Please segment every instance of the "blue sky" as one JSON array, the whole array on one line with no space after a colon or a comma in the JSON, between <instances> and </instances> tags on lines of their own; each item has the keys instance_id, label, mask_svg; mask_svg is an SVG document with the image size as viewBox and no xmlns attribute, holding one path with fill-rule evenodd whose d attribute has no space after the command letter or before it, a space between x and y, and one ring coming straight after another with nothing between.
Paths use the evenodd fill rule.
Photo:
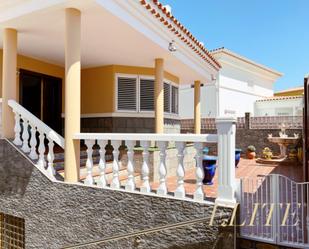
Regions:
<instances>
[{"instance_id":1,"label":"blue sky","mask_svg":"<svg viewBox=\"0 0 309 249\"><path fill-rule=\"evenodd\" d=\"M223 46L255 61L265 65L285 74L275 85L274 90L280 90L302 85L304 75L309 73L309 0L161 0L162 3L171 5L173 15L196 36L196 38L203 42L208 49L212 49Z\"/></svg>"}]
</instances>

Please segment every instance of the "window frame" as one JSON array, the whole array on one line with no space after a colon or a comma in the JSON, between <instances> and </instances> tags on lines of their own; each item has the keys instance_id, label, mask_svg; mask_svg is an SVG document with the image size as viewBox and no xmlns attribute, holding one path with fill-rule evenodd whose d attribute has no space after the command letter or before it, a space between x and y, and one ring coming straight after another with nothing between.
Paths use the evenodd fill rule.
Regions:
<instances>
[{"instance_id":1,"label":"window frame","mask_svg":"<svg viewBox=\"0 0 309 249\"><path fill-rule=\"evenodd\" d=\"M174 82L170 80L164 79L164 83L165 83L169 84L170 90L170 97L169 95L170 103L170 107L169 105L170 112L165 112L164 110L164 114L172 115L175 116L179 116L179 85ZM178 113L176 113L172 112L172 86L176 87L178 90Z\"/></svg>"},{"instance_id":2,"label":"window frame","mask_svg":"<svg viewBox=\"0 0 309 249\"><path fill-rule=\"evenodd\" d=\"M138 100L139 99L135 98L136 109L134 110L128 110L130 109L123 110L119 110L118 107L118 78L125 78L136 79L136 96L139 96L138 77L138 75L128 74L115 74L115 108L116 112L120 112L135 113L139 110L138 101Z\"/></svg>"},{"instance_id":3,"label":"window frame","mask_svg":"<svg viewBox=\"0 0 309 249\"><path fill-rule=\"evenodd\" d=\"M150 111L151 110L141 110L140 107L140 81L141 79L150 80L154 80L155 82L155 76L151 75L128 74L120 73L115 73L115 77L114 81L115 87L115 93L114 91L115 96L115 100L114 104L115 106L115 110L113 110L117 113L129 113L133 114L134 113L139 114L137 113L154 114L155 112L155 103L154 106L154 110ZM136 79L136 110L119 110L118 107L118 78L122 78L120 77L127 78ZM168 84L170 88L170 93L169 97L170 103L170 112L165 112L164 110L164 115L167 115L177 117L179 116L179 85L176 83L172 81L165 78L164 77L163 82ZM172 110L172 86L176 87L178 90L178 113L173 113ZM163 90L164 92L164 88L163 86ZM154 100L155 102L155 98L154 96ZM155 90L155 85L154 88Z\"/></svg>"},{"instance_id":4,"label":"window frame","mask_svg":"<svg viewBox=\"0 0 309 249\"><path fill-rule=\"evenodd\" d=\"M138 100L138 113L154 113L155 111L155 96L153 96L154 100L154 105L153 110L141 110L140 105L140 96L141 98L140 93L141 95L140 90L140 81L141 79L150 80L154 80L154 92L155 90L155 77L150 75L138 75L138 87L139 91Z\"/></svg>"}]
</instances>

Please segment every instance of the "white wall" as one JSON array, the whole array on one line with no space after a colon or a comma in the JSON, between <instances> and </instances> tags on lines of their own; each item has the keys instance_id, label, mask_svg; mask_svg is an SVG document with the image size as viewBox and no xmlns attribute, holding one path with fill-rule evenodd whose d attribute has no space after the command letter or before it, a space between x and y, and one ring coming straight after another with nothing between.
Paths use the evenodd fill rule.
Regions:
<instances>
[{"instance_id":1,"label":"white wall","mask_svg":"<svg viewBox=\"0 0 309 249\"><path fill-rule=\"evenodd\" d=\"M257 100L273 96L273 85L280 76L280 74L273 71L251 61L245 60L232 55L222 53L215 55L222 67L217 77L217 81L204 86L201 91L201 114L202 118L231 115L241 117L245 116L246 111L254 115L254 105ZM180 88L180 118L194 118L194 89L189 86Z\"/></svg>"},{"instance_id":2,"label":"white wall","mask_svg":"<svg viewBox=\"0 0 309 249\"><path fill-rule=\"evenodd\" d=\"M255 103L254 114L254 116L302 116L303 100L302 98L297 98L295 99L273 100L263 101L259 101Z\"/></svg>"},{"instance_id":3,"label":"white wall","mask_svg":"<svg viewBox=\"0 0 309 249\"><path fill-rule=\"evenodd\" d=\"M254 104L256 100L261 99L267 97L273 96L273 82L270 80L262 77L252 72L246 71L227 64L223 64L223 67L220 73L219 80L219 112L220 116L224 115L233 114L239 117L245 116L245 112L249 112L253 114L254 110Z\"/></svg>"},{"instance_id":4,"label":"white wall","mask_svg":"<svg viewBox=\"0 0 309 249\"><path fill-rule=\"evenodd\" d=\"M213 85L204 85L201 89L201 116L202 118L211 117L216 117L217 115L216 87L212 84ZM191 86L184 86L186 87L181 87L179 93L179 113L181 118L191 119L194 118L194 88L191 88Z\"/></svg>"}]
</instances>

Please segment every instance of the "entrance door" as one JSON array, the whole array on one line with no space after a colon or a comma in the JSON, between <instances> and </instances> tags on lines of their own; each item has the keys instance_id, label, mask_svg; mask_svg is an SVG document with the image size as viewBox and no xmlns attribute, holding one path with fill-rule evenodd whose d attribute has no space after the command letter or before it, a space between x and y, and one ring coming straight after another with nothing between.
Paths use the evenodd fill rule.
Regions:
<instances>
[{"instance_id":1,"label":"entrance door","mask_svg":"<svg viewBox=\"0 0 309 249\"><path fill-rule=\"evenodd\" d=\"M23 70L20 70L20 102L22 106L32 113L50 127L54 130L60 134L62 133L61 110L62 82L61 78L52 77L47 75L40 74Z\"/></svg>"}]
</instances>

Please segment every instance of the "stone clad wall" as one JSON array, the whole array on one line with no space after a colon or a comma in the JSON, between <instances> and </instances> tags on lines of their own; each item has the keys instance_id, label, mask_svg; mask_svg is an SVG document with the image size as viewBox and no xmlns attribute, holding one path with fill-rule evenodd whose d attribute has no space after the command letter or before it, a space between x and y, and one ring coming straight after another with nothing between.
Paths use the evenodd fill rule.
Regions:
<instances>
[{"instance_id":1,"label":"stone clad wall","mask_svg":"<svg viewBox=\"0 0 309 249\"><path fill-rule=\"evenodd\" d=\"M99 118L81 118L81 124L82 132L94 132L115 133L155 133L155 125L154 118L145 118L123 117L101 117ZM180 120L176 119L164 119L164 128L166 133L180 133Z\"/></svg>"},{"instance_id":2,"label":"stone clad wall","mask_svg":"<svg viewBox=\"0 0 309 249\"><path fill-rule=\"evenodd\" d=\"M125 192L106 189L93 188L74 184L52 183L35 167L9 144L6 140L0 140L0 212L25 219L26 249L40 248L57 249L66 246L98 240L112 236L125 234L132 232L199 218L207 218L207 222L201 222L181 228L161 230L157 232L138 236L141 238L132 237L112 242L91 246L84 246L79 248L109 248L113 249L120 248L202 248L208 249L213 248L233 248L233 231L216 226L208 226L208 220L212 215L213 205L198 203ZM216 216L216 222L221 223L223 219L231 217L231 210L226 208L220 208Z\"/></svg>"}]
</instances>

